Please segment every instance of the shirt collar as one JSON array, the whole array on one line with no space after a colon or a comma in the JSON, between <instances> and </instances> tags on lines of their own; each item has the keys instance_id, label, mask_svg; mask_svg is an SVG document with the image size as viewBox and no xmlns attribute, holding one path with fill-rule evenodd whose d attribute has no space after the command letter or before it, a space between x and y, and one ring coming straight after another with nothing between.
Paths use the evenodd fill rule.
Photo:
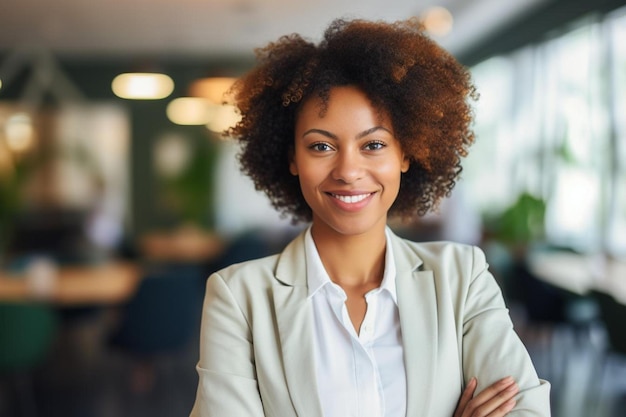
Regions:
<instances>
[{"instance_id":1,"label":"shirt collar","mask_svg":"<svg viewBox=\"0 0 626 417\"><path fill-rule=\"evenodd\" d=\"M304 236L306 269L307 273L308 295L309 298L313 297L322 287L332 282L324 267L311 234L311 226L306 231ZM387 290L397 305L396 282L396 268L388 227L385 231L386 241L385 266L380 291Z\"/></svg>"}]
</instances>

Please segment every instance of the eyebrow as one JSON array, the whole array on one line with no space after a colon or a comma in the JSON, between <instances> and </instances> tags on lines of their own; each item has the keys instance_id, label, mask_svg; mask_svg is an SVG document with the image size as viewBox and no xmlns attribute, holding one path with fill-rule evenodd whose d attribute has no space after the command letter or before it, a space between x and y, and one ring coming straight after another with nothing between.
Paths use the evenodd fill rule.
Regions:
<instances>
[{"instance_id":1,"label":"eyebrow","mask_svg":"<svg viewBox=\"0 0 626 417\"><path fill-rule=\"evenodd\" d=\"M338 139L337 135L325 130L321 129L312 128L303 133L302 136L303 138L309 134L316 133L330 138L335 140L339 140ZM393 135L393 133L388 129L382 126L375 126L371 128L357 134L355 138L360 139L369 135L379 130L385 131Z\"/></svg>"}]
</instances>

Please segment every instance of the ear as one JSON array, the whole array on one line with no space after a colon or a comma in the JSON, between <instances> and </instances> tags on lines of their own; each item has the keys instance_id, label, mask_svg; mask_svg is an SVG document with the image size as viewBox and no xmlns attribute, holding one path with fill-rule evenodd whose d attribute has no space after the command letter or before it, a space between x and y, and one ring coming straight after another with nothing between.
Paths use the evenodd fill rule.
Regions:
<instances>
[{"instance_id":1,"label":"ear","mask_svg":"<svg viewBox=\"0 0 626 417\"><path fill-rule=\"evenodd\" d=\"M292 161L294 160L290 161L289 168L290 173L294 176L298 176L297 166L296 165L294 161Z\"/></svg>"},{"instance_id":2,"label":"ear","mask_svg":"<svg viewBox=\"0 0 626 417\"><path fill-rule=\"evenodd\" d=\"M294 176L298 176L298 170L295 161L294 149L292 148L291 148L288 155L289 159L289 169L290 173Z\"/></svg>"},{"instance_id":3,"label":"ear","mask_svg":"<svg viewBox=\"0 0 626 417\"><path fill-rule=\"evenodd\" d=\"M406 173L409 169L410 165L410 159L405 155L403 155L403 159L401 165L401 171L402 173Z\"/></svg>"}]
</instances>

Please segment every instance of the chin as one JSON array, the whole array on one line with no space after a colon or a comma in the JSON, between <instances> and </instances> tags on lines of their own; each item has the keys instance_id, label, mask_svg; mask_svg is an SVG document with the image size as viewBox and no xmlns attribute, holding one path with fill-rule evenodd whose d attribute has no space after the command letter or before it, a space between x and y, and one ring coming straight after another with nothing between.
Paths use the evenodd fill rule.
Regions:
<instances>
[{"instance_id":1,"label":"chin","mask_svg":"<svg viewBox=\"0 0 626 417\"><path fill-rule=\"evenodd\" d=\"M383 230L386 223L386 219L361 219L351 218L336 219L332 221L325 221L318 218L316 222L313 222L320 228L326 230L326 232L334 233L345 236L356 236L365 234L372 231L378 230L382 222L383 224Z\"/></svg>"}]
</instances>

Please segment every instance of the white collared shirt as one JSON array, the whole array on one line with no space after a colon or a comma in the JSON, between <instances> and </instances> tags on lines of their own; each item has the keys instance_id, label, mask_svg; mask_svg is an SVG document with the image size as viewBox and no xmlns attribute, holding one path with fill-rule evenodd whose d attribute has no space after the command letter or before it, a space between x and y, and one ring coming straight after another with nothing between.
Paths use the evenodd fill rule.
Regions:
<instances>
[{"instance_id":1,"label":"white collared shirt","mask_svg":"<svg viewBox=\"0 0 626 417\"><path fill-rule=\"evenodd\" d=\"M322 263L309 228L305 235L308 294L313 306L316 373L318 391L325 417L404 417L406 413L406 376L403 355L402 341L395 283L396 273L394 259L388 235L387 240L383 280L380 287L366 293L367 311L358 335L349 317L345 303L347 296L341 287L331 281Z\"/></svg>"}]
</instances>

